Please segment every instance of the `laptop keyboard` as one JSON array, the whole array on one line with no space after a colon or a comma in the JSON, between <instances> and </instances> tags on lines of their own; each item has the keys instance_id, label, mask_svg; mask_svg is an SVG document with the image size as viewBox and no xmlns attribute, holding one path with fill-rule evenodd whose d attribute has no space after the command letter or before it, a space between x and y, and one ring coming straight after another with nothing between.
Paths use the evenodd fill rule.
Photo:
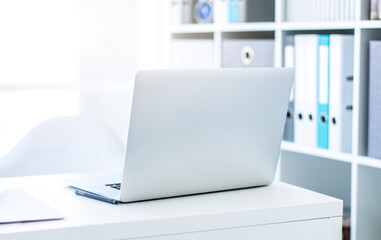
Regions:
<instances>
[{"instance_id":1,"label":"laptop keyboard","mask_svg":"<svg viewBox=\"0 0 381 240\"><path fill-rule=\"evenodd\" d=\"M115 183L111 184L105 184L105 186L108 186L115 189L120 190L121 184L122 183Z\"/></svg>"}]
</instances>

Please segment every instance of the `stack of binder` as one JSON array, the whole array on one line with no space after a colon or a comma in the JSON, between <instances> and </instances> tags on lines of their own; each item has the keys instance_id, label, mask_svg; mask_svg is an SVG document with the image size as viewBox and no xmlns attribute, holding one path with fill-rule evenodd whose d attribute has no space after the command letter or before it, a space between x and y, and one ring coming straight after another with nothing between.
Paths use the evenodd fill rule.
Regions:
<instances>
[{"instance_id":1,"label":"stack of binder","mask_svg":"<svg viewBox=\"0 0 381 240\"><path fill-rule=\"evenodd\" d=\"M213 0L171 0L171 23L174 25L182 24L203 23L213 23L214 7Z\"/></svg>"},{"instance_id":2,"label":"stack of binder","mask_svg":"<svg viewBox=\"0 0 381 240\"><path fill-rule=\"evenodd\" d=\"M290 98L289 117L293 117L293 119L287 119L284 137L285 140L293 141L300 145L311 147L318 147L335 151L346 152L351 152L352 132L352 106L353 84L353 35L327 35L301 34L295 35L292 42L293 36L286 36L285 53L285 65L290 67L295 66L295 76L294 91ZM293 135L289 133L293 130Z\"/></svg>"},{"instance_id":3,"label":"stack of binder","mask_svg":"<svg viewBox=\"0 0 381 240\"><path fill-rule=\"evenodd\" d=\"M172 25L199 23L210 23L215 22L219 24L264 21L274 21L275 5L275 1L261 0L171 0L171 21ZM218 8L218 11L213 11Z\"/></svg>"},{"instance_id":4,"label":"stack of binder","mask_svg":"<svg viewBox=\"0 0 381 240\"><path fill-rule=\"evenodd\" d=\"M381 159L381 95L381 41L377 40L374 40L369 43L369 93L368 130L368 156Z\"/></svg>"},{"instance_id":5,"label":"stack of binder","mask_svg":"<svg viewBox=\"0 0 381 240\"><path fill-rule=\"evenodd\" d=\"M308 21L353 21L355 16L355 0L287 0L286 7L287 21L293 22Z\"/></svg>"},{"instance_id":6,"label":"stack of binder","mask_svg":"<svg viewBox=\"0 0 381 240\"><path fill-rule=\"evenodd\" d=\"M274 67L274 39L223 39L222 44L222 67L229 68L256 67Z\"/></svg>"}]
</instances>

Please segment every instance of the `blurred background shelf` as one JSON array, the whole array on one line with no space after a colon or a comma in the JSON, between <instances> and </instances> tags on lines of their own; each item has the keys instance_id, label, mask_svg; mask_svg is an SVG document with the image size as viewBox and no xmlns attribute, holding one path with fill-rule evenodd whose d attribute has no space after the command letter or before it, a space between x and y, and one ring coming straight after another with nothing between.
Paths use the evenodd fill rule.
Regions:
<instances>
[{"instance_id":1,"label":"blurred background shelf","mask_svg":"<svg viewBox=\"0 0 381 240\"><path fill-rule=\"evenodd\" d=\"M246 41L255 40L273 41L273 51L267 54L273 54L273 67L281 67L285 66L284 52L286 44L286 37L298 34L350 34L354 36L353 75L353 105L352 128L352 149L351 153L334 152L326 149L305 147L286 141L282 142L281 147L280 162L277 179L315 191L343 199L347 217L350 217L350 226L351 240L381 239L381 211L379 207L381 200L381 190L378 186L381 180L381 160L373 158L367 156L368 120L369 54L369 40L381 40L381 20L369 20L369 0L353 0L351 16L341 21L288 21L287 10L287 0L246 0L257 5L258 9L262 9L264 13L256 19L252 16L247 16L247 22L231 23L216 21L217 23L177 25L172 27L168 20L169 29L167 49L171 49L170 45L180 39L207 40L200 49L209 44L211 56L206 67L224 67L224 58L227 44L232 40ZM224 0L214 0L216 16L219 16L221 4ZM172 67L171 62L171 53L167 57L168 67ZM247 11L249 15L255 11ZM199 62L205 58L193 62Z\"/></svg>"},{"instance_id":2,"label":"blurred background shelf","mask_svg":"<svg viewBox=\"0 0 381 240\"><path fill-rule=\"evenodd\" d=\"M300 146L297 144L291 142L285 141L283 141L281 145L281 150L294 153L299 154L314 156L320 158L328 159L333 160L340 161L348 163L352 163L356 157L352 154L346 153L337 152L333 152L329 150L317 148L312 148Z\"/></svg>"}]
</instances>

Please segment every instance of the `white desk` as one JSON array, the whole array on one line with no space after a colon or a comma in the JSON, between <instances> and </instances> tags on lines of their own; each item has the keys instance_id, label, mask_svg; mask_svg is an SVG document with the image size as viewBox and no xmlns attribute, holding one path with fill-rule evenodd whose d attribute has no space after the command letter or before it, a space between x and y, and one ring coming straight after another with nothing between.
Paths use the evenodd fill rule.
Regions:
<instances>
[{"instance_id":1,"label":"white desk","mask_svg":"<svg viewBox=\"0 0 381 240\"><path fill-rule=\"evenodd\" d=\"M198 239L207 240L220 239L224 240L231 239L259 239L263 240L286 239L300 240L311 239L317 239L341 240L341 231L342 201L287 184L278 183L265 187L200 195L134 203L114 205L75 195L72 189L65 187L61 180L74 175L53 175L47 176L12 178L0 179L0 190L13 186L19 187L49 205L65 214L65 220L29 223L7 224L0 225L0 239L117 239L170 240L183 240Z\"/></svg>"}]
</instances>

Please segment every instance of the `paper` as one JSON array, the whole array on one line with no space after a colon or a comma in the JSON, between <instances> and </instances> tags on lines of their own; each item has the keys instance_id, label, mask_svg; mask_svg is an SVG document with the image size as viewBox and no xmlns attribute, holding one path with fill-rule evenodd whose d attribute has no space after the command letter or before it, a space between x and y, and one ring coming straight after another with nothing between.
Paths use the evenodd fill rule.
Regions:
<instances>
[{"instance_id":1,"label":"paper","mask_svg":"<svg viewBox=\"0 0 381 240\"><path fill-rule=\"evenodd\" d=\"M38 200L24 191L20 189L16 188L10 188L0 192L0 224L11 223L29 222L36 221L57 220L64 219L63 214L57 211L49 206Z\"/></svg>"}]
</instances>

